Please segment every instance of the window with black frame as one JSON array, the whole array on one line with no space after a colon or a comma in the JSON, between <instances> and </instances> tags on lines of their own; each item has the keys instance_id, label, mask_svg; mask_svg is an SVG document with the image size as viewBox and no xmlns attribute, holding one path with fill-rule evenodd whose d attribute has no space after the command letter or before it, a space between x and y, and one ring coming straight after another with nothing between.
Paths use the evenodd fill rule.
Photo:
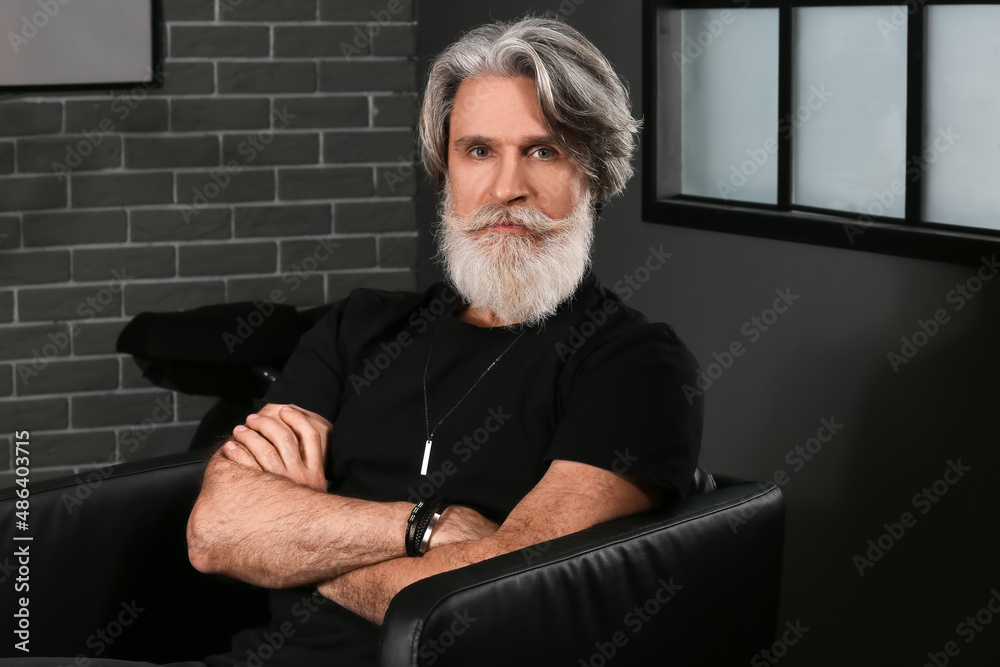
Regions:
<instances>
[{"instance_id":1,"label":"window with black frame","mask_svg":"<svg viewBox=\"0 0 1000 667\"><path fill-rule=\"evenodd\" d=\"M839 2L646 0L645 55L644 219L651 221L857 249L946 260L976 262L985 253L1000 250L1000 5L994 2L949 3L913 0L901 5L843 1Z\"/></svg>"}]
</instances>

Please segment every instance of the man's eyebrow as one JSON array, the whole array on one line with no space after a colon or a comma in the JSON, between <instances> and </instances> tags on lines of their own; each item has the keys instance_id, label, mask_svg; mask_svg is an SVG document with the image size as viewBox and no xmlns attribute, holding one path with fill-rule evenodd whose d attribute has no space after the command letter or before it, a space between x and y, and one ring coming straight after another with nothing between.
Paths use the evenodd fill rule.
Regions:
<instances>
[{"instance_id":1,"label":"man's eyebrow","mask_svg":"<svg viewBox=\"0 0 1000 667\"><path fill-rule=\"evenodd\" d=\"M457 149L467 149L474 146L483 145L488 146L493 144L493 140L487 137L480 135L468 135L454 140L454 147ZM537 135L535 136L525 137L522 142L522 146L531 146L540 144L557 145L560 143L552 135Z\"/></svg>"},{"instance_id":2,"label":"man's eyebrow","mask_svg":"<svg viewBox=\"0 0 1000 667\"><path fill-rule=\"evenodd\" d=\"M456 149L467 149L479 145L491 145L493 140L481 135L467 135L455 140L454 145Z\"/></svg>"}]
</instances>

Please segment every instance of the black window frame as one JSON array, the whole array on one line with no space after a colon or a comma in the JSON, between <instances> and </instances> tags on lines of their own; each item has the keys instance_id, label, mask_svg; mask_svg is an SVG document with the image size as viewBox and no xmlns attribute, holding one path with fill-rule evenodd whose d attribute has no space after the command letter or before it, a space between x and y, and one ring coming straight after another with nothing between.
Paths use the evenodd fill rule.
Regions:
<instances>
[{"instance_id":1,"label":"black window frame","mask_svg":"<svg viewBox=\"0 0 1000 667\"><path fill-rule=\"evenodd\" d=\"M668 108L670 127L661 127L658 102L661 80L660 17L663 10L766 8L779 10L778 119L789 118L793 108L793 9L802 7L881 6L897 4L907 8L907 93L906 160L924 152L926 9L929 5L996 5L995 0L908 0L904 3L843 0L643 0L643 90L645 126L643 137L642 217L644 221L901 256L978 265L982 257L1000 251L1000 231L923 221L924 173L915 180L906 179L905 217L865 216L863 220L855 213L792 205L792 132L778 132L778 182L777 205L749 203L680 194L680 169L675 165L668 174L678 193L662 198L659 194L659 150L672 151L679 159L680 143L679 101ZM666 70L667 80L680 98L680 75Z\"/></svg>"}]
</instances>

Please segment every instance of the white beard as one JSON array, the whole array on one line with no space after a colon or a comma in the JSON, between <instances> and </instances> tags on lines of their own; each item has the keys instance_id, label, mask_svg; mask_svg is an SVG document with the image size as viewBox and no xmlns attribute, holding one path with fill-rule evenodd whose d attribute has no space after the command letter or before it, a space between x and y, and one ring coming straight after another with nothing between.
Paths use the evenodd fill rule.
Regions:
<instances>
[{"instance_id":1,"label":"white beard","mask_svg":"<svg viewBox=\"0 0 1000 667\"><path fill-rule=\"evenodd\" d=\"M523 323L529 326L539 324L554 313L560 304L575 292L591 263L590 253L593 241L595 216L588 198L584 197L566 219L554 220L536 209L524 206L484 205L466 217L456 215L449 183L439 211L442 223L439 233L439 256L449 282L464 299L476 308L490 311L504 325ZM515 232L489 231L488 227L506 219L526 226L527 231Z\"/></svg>"}]
</instances>

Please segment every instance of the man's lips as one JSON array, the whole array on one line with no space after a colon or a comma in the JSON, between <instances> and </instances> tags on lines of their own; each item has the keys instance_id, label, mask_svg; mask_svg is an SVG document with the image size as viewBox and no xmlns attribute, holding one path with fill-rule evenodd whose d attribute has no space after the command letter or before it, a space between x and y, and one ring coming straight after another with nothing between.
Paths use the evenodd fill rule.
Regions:
<instances>
[{"instance_id":1,"label":"man's lips","mask_svg":"<svg viewBox=\"0 0 1000 667\"><path fill-rule=\"evenodd\" d=\"M507 219L490 226L489 229L500 230L507 230L511 231L526 230L527 228L523 225L515 221Z\"/></svg>"}]
</instances>

